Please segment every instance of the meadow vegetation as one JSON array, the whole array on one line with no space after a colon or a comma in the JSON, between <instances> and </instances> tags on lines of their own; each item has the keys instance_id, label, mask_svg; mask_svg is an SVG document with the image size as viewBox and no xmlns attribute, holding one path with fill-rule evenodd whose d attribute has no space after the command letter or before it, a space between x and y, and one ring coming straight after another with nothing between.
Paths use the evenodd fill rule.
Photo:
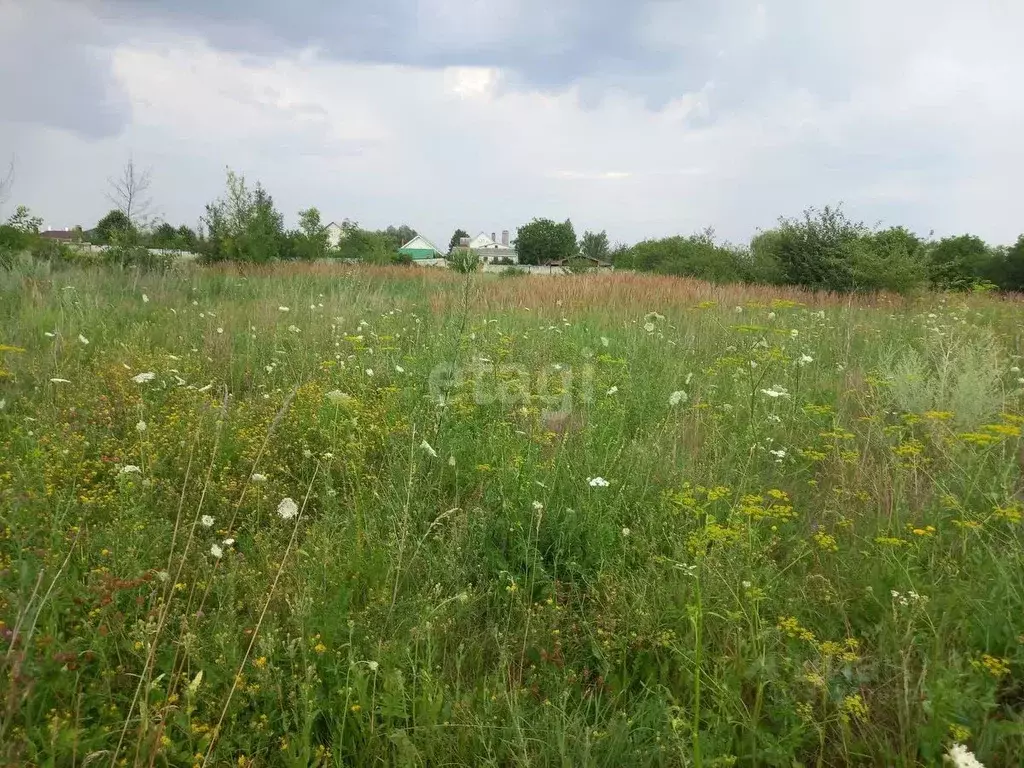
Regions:
<instances>
[{"instance_id":1,"label":"meadow vegetation","mask_svg":"<svg viewBox=\"0 0 1024 768\"><path fill-rule=\"evenodd\" d=\"M541 278L363 266L315 265L183 267L164 271L67 267L36 261L0 273L0 761L7 765L256 766L473 765L742 766L935 765L958 743L991 768L1024 762L1024 556L1021 433L1024 417L1020 303L1011 299L970 293L861 297L623 273Z\"/></svg>"}]
</instances>

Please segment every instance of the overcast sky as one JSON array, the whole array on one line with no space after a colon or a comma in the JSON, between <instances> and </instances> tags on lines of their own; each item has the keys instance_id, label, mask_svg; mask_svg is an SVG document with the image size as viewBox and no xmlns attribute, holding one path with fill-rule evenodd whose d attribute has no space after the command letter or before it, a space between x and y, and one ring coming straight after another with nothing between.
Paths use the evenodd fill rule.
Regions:
<instances>
[{"instance_id":1,"label":"overcast sky","mask_svg":"<svg viewBox=\"0 0 1024 768\"><path fill-rule=\"evenodd\" d=\"M1024 45L1024 3L1019 0L806 0L239 0L0 0L0 158L15 157L17 179L2 214L25 202L51 226L92 225L109 208L105 182L130 157L151 171L156 210L174 224L197 224L205 204L223 192L225 166L263 183L292 224L299 209L317 205L326 220L349 218L372 228L405 222L443 247L456 226L475 232L510 230L534 217L572 218L577 230L606 229L613 240L629 241L714 227L722 237L738 242L807 206L843 201L849 214L870 224L903 224L923 234L977 233L993 242L1012 242L1024 229Z\"/></svg>"}]
</instances>

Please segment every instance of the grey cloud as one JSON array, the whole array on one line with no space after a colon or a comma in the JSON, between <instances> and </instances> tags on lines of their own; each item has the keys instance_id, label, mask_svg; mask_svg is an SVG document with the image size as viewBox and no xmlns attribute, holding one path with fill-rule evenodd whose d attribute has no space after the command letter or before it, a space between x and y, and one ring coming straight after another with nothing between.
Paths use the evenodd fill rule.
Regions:
<instances>
[{"instance_id":1,"label":"grey cloud","mask_svg":"<svg viewBox=\"0 0 1024 768\"><path fill-rule=\"evenodd\" d=\"M414 67L487 66L505 70L505 88L557 91L578 84L583 105L595 106L612 87L644 98L649 108L660 108L672 100L708 87L710 110L701 117L707 120L767 97L776 88L801 88L823 102L847 99L865 74L901 66L921 42L955 31L966 17L988 18L953 0L907 0L897 5L871 0L855 4L815 3L799 0L561 0L300 0L288 3L277 0L96 0L110 19L122 23L168 24L224 50L272 56L287 50L312 48L337 61L409 65Z\"/></svg>"},{"instance_id":2,"label":"grey cloud","mask_svg":"<svg viewBox=\"0 0 1024 768\"><path fill-rule=\"evenodd\" d=\"M41 0L21 5L0 4L0 70L6 74L0 79L0 103L5 105L4 119L61 128L92 139L118 134L131 118L130 107L113 76L109 53L104 47L104 33L89 15L72 6Z\"/></svg>"},{"instance_id":3,"label":"grey cloud","mask_svg":"<svg viewBox=\"0 0 1024 768\"><path fill-rule=\"evenodd\" d=\"M330 0L303 0L291 4L270 0L102 0L111 19L168 22L189 33L201 35L217 48L271 55L287 48L315 47L331 58L342 61L396 64L433 68L452 66L485 66L506 69L512 76L510 83L555 91L587 78L636 76L636 83L643 86L645 74L677 67L678 54L649 47L641 31L650 7L667 4L662 0L562 0L556 3L539 0L382 0L372 3ZM695 66L658 82L659 90L682 93L706 79L706 66ZM705 0L689 6L685 28L692 30L704 27L717 5Z\"/></svg>"}]
</instances>

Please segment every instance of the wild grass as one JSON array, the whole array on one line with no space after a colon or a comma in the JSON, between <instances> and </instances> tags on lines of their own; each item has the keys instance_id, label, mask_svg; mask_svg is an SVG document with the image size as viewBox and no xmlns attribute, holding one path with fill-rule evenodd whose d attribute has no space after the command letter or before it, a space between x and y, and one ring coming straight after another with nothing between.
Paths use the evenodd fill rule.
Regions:
<instances>
[{"instance_id":1,"label":"wild grass","mask_svg":"<svg viewBox=\"0 0 1024 768\"><path fill-rule=\"evenodd\" d=\"M1021 434L1024 417L1020 303L988 297L859 298L627 274L505 279L408 268L203 268L160 274L97 270L0 273L0 758L8 765L698 765L934 766L955 743L966 744L987 767L1024 762L1024 560Z\"/></svg>"}]
</instances>

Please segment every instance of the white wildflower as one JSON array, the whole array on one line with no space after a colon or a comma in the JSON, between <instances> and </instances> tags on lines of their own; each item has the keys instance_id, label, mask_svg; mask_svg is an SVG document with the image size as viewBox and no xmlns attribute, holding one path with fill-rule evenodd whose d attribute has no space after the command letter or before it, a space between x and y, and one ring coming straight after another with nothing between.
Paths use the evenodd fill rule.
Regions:
<instances>
[{"instance_id":1,"label":"white wildflower","mask_svg":"<svg viewBox=\"0 0 1024 768\"><path fill-rule=\"evenodd\" d=\"M263 474L259 473L254 473L251 477L251 481L255 484L261 484L266 482L267 476Z\"/></svg>"},{"instance_id":2,"label":"white wildflower","mask_svg":"<svg viewBox=\"0 0 1024 768\"><path fill-rule=\"evenodd\" d=\"M153 381L157 375L153 372L144 372L138 374L131 379L137 384L141 384Z\"/></svg>"},{"instance_id":3,"label":"white wildflower","mask_svg":"<svg viewBox=\"0 0 1024 768\"><path fill-rule=\"evenodd\" d=\"M143 293L141 297L143 303L147 303L149 302L149 298L147 294Z\"/></svg>"},{"instance_id":4,"label":"white wildflower","mask_svg":"<svg viewBox=\"0 0 1024 768\"><path fill-rule=\"evenodd\" d=\"M773 398L788 397L789 395L788 391L780 385L776 384L769 389L762 389L761 392L767 396Z\"/></svg>"},{"instance_id":5,"label":"white wildflower","mask_svg":"<svg viewBox=\"0 0 1024 768\"><path fill-rule=\"evenodd\" d=\"M607 390L606 394L609 396L615 395L618 391L618 387L616 386L612 386Z\"/></svg>"},{"instance_id":6,"label":"white wildflower","mask_svg":"<svg viewBox=\"0 0 1024 768\"><path fill-rule=\"evenodd\" d=\"M144 433L148 427L147 423L143 420L139 420L136 425L136 431L140 433Z\"/></svg>"},{"instance_id":7,"label":"white wildflower","mask_svg":"<svg viewBox=\"0 0 1024 768\"><path fill-rule=\"evenodd\" d=\"M622 536L625 537L629 537L631 534L631 529L628 527L623 527L621 531Z\"/></svg>"},{"instance_id":8,"label":"white wildflower","mask_svg":"<svg viewBox=\"0 0 1024 768\"><path fill-rule=\"evenodd\" d=\"M767 318L768 319L773 321L776 317L776 312L772 311L768 313Z\"/></svg>"},{"instance_id":9,"label":"white wildflower","mask_svg":"<svg viewBox=\"0 0 1024 768\"><path fill-rule=\"evenodd\" d=\"M130 464L122 467L119 472L120 475L131 474L141 474L141 468L136 465L130 465Z\"/></svg>"},{"instance_id":10,"label":"white wildflower","mask_svg":"<svg viewBox=\"0 0 1024 768\"><path fill-rule=\"evenodd\" d=\"M219 334L223 334L224 332L224 331L223 327L218 327L215 331Z\"/></svg>"},{"instance_id":11,"label":"white wildflower","mask_svg":"<svg viewBox=\"0 0 1024 768\"><path fill-rule=\"evenodd\" d=\"M367 665L372 672L377 672L379 668L379 664L376 660L367 661Z\"/></svg>"},{"instance_id":12,"label":"white wildflower","mask_svg":"<svg viewBox=\"0 0 1024 768\"><path fill-rule=\"evenodd\" d=\"M735 306L734 311L738 314L739 314L743 312L743 307L741 306Z\"/></svg>"},{"instance_id":13,"label":"white wildflower","mask_svg":"<svg viewBox=\"0 0 1024 768\"><path fill-rule=\"evenodd\" d=\"M791 329L790 334L792 338L794 338L798 337L799 333L798 329Z\"/></svg>"},{"instance_id":14,"label":"white wildflower","mask_svg":"<svg viewBox=\"0 0 1024 768\"><path fill-rule=\"evenodd\" d=\"M214 524L215 520L212 516L208 514L204 514L200 519L200 524L205 528L211 528Z\"/></svg>"},{"instance_id":15,"label":"white wildflower","mask_svg":"<svg viewBox=\"0 0 1024 768\"><path fill-rule=\"evenodd\" d=\"M288 327L288 331L289 331L296 334L301 333L301 329L295 325L293 324Z\"/></svg>"},{"instance_id":16,"label":"white wildflower","mask_svg":"<svg viewBox=\"0 0 1024 768\"><path fill-rule=\"evenodd\" d=\"M745 589L750 589L752 586L752 582L745 580L741 582L741 586Z\"/></svg>"},{"instance_id":17,"label":"white wildflower","mask_svg":"<svg viewBox=\"0 0 1024 768\"><path fill-rule=\"evenodd\" d=\"M654 331L655 329L655 325L650 322L646 322L643 327L645 331L649 332L649 333Z\"/></svg>"},{"instance_id":18,"label":"white wildflower","mask_svg":"<svg viewBox=\"0 0 1024 768\"><path fill-rule=\"evenodd\" d=\"M217 544L215 543L210 546L210 553L213 557L218 559L222 557L223 553L223 549Z\"/></svg>"},{"instance_id":19,"label":"white wildflower","mask_svg":"<svg viewBox=\"0 0 1024 768\"><path fill-rule=\"evenodd\" d=\"M354 398L348 394L337 389L328 392L325 396L330 402L336 405L343 406L351 404L353 402Z\"/></svg>"},{"instance_id":20,"label":"white wildflower","mask_svg":"<svg viewBox=\"0 0 1024 768\"><path fill-rule=\"evenodd\" d=\"M277 514L284 520L292 520L298 513L298 506L294 500L289 497L285 497L279 504L277 510Z\"/></svg>"},{"instance_id":21,"label":"white wildflower","mask_svg":"<svg viewBox=\"0 0 1024 768\"><path fill-rule=\"evenodd\" d=\"M803 353L797 361L800 366L805 366L814 362L813 357Z\"/></svg>"},{"instance_id":22,"label":"white wildflower","mask_svg":"<svg viewBox=\"0 0 1024 768\"><path fill-rule=\"evenodd\" d=\"M374 371L370 368L366 368L365 371L365 375L369 377L373 377L374 375Z\"/></svg>"},{"instance_id":23,"label":"white wildflower","mask_svg":"<svg viewBox=\"0 0 1024 768\"><path fill-rule=\"evenodd\" d=\"M228 537L230 538L225 538L222 543L225 547L230 547L234 546L236 540L234 538Z\"/></svg>"},{"instance_id":24,"label":"white wildflower","mask_svg":"<svg viewBox=\"0 0 1024 768\"><path fill-rule=\"evenodd\" d=\"M313 454L311 450L307 448L303 450L303 457L306 458L311 458Z\"/></svg>"},{"instance_id":25,"label":"white wildflower","mask_svg":"<svg viewBox=\"0 0 1024 768\"><path fill-rule=\"evenodd\" d=\"M537 500L533 500L532 505L533 509L537 511L541 511L544 507L543 503Z\"/></svg>"},{"instance_id":26,"label":"white wildflower","mask_svg":"<svg viewBox=\"0 0 1024 768\"><path fill-rule=\"evenodd\" d=\"M668 401L670 406L675 406L688 401L688 394L682 390L678 390L671 393Z\"/></svg>"},{"instance_id":27,"label":"white wildflower","mask_svg":"<svg viewBox=\"0 0 1024 768\"><path fill-rule=\"evenodd\" d=\"M967 747L961 744L957 743L950 748L946 756L947 760L956 768L984 768L984 766Z\"/></svg>"},{"instance_id":28,"label":"white wildflower","mask_svg":"<svg viewBox=\"0 0 1024 768\"><path fill-rule=\"evenodd\" d=\"M602 477L598 476L599 477L588 478L587 481L590 487L607 487L611 484L607 480Z\"/></svg>"},{"instance_id":29,"label":"white wildflower","mask_svg":"<svg viewBox=\"0 0 1024 768\"><path fill-rule=\"evenodd\" d=\"M455 467L456 465L456 460L454 456L455 455L450 455L448 461L449 466L451 467Z\"/></svg>"},{"instance_id":30,"label":"white wildflower","mask_svg":"<svg viewBox=\"0 0 1024 768\"><path fill-rule=\"evenodd\" d=\"M78 338L79 342L83 344L84 345L89 345L89 340L84 336L85 335L79 334Z\"/></svg>"},{"instance_id":31,"label":"white wildflower","mask_svg":"<svg viewBox=\"0 0 1024 768\"><path fill-rule=\"evenodd\" d=\"M784 458L787 454L786 449L779 449L775 450L769 450L769 453L776 457L780 460Z\"/></svg>"},{"instance_id":32,"label":"white wildflower","mask_svg":"<svg viewBox=\"0 0 1024 768\"><path fill-rule=\"evenodd\" d=\"M421 450L433 458L436 458L438 454L432 446L424 439L419 446Z\"/></svg>"}]
</instances>

